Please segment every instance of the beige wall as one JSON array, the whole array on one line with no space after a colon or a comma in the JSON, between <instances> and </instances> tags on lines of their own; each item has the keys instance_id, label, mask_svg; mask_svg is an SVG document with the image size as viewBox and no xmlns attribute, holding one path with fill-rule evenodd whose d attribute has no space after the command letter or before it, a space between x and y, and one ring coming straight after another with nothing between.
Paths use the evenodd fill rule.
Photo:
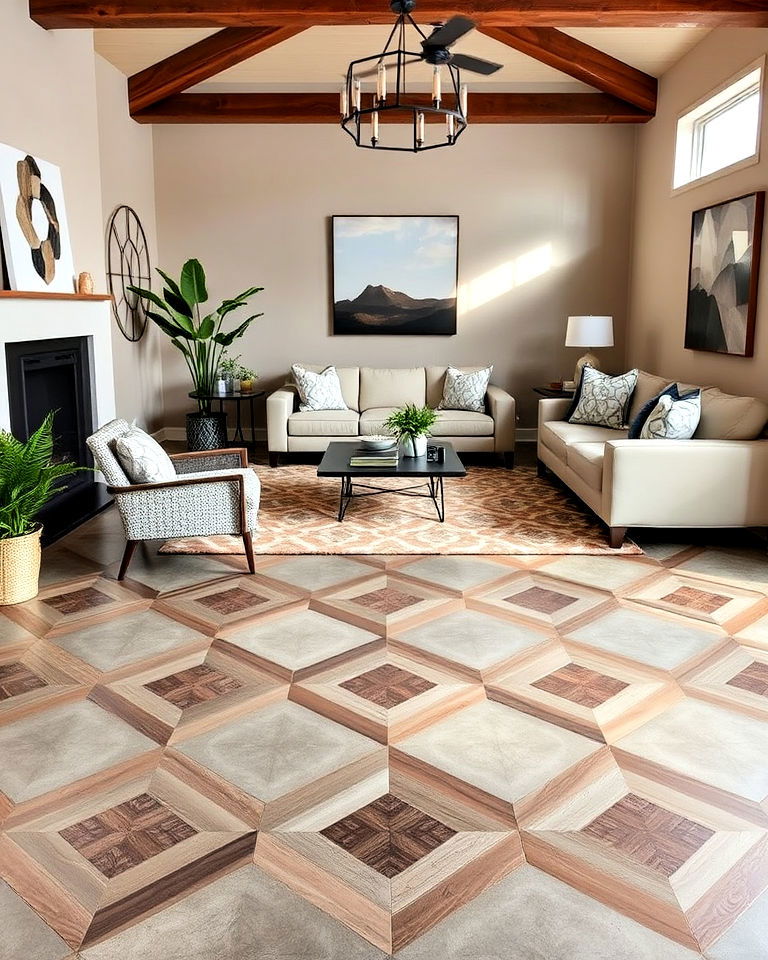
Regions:
<instances>
[{"instance_id":1,"label":"beige wall","mask_svg":"<svg viewBox=\"0 0 768 960\"><path fill-rule=\"evenodd\" d=\"M28 151L61 167L66 208L72 241L75 272L86 271L92 272L98 289L103 289L104 280L101 232L101 206L96 99L91 31L45 31L30 20L27 0L0 0L0 141Z\"/></svg>"},{"instance_id":2,"label":"beige wall","mask_svg":"<svg viewBox=\"0 0 768 960\"><path fill-rule=\"evenodd\" d=\"M153 128L137 124L129 117L125 76L96 54L96 79L101 180L101 195L104 224L118 205L127 204L135 209L146 232L152 266L157 266L157 244L155 218ZM136 418L141 425L152 431L163 425L161 334L150 322L142 339L134 343L124 338L116 324L113 325L113 350L117 415L130 420Z\"/></svg>"},{"instance_id":3,"label":"beige wall","mask_svg":"<svg viewBox=\"0 0 768 960\"><path fill-rule=\"evenodd\" d=\"M511 390L520 402L523 426L534 426L536 405L532 385L571 375L579 351L564 349L565 317L570 313L608 313L616 316L618 344L609 361L623 358L635 130L616 126L472 126L457 147L417 157L357 150L335 125L317 126L168 126L155 129L156 193L161 265L175 272L186 257L197 256L208 269L212 298L222 298L254 283L267 288L253 302L266 316L256 322L236 350L261 371L265 389L281 383L292 361L402 366L430 363L495 363L494 380ZM458 336L450 338L329 336L329 216L355 214L460 214L460 311ZM189 384L182 360L164 349L167 425L182 426ZM530 272L549 257L550 265L541 275L528 278Z\"/></svg>"},{"instance_id":4,"label":"beige wall","mask_svg":"<svg viewBox=\"0 0 768 960\"><path fill-rule=\"evenodd\" d=\"M768 126L765 102L760 163L671 196L676 116L748 64L768 51L768 30L722 29L712 32L661 79L658 116L639 132L638 145L628 351L628 361L666 377L696 383L713 383L730 392L754 394L768 399L768 286L765 242L763 252L763 278L759 295L754 358L747 359L687 350L683 347L686 308L691 215L694 210L768 186Z\"/></svg>"}]
</instances>

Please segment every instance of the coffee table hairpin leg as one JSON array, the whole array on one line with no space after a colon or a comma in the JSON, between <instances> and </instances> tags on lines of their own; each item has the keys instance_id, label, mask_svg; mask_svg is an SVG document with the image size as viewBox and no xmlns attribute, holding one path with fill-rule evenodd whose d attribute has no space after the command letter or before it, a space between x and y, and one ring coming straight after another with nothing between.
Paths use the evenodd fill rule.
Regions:
<instances>
[{"instance_id":1,"label":"coffee table hairpin leg","mask_svg":"<svg viewBox=\"0 0 768 960\"><path fill-rule=\"evenodd\" d=\"M338 522L343 521L348 507L352 499L383 494L393 494L418 498L428 498L432 500L437 513L439 522L443 523L445 519L445 509L443 476L430 476L427 482L398 489L385 488L363 483L354 484L349 475L343 475L341 479L341 484L339 501ZM354 485L365 488L365 492L354 493L353 489ZM429 488L427 493L420 493L412 492L425 487Z\"/></svg>"}]
</instances>

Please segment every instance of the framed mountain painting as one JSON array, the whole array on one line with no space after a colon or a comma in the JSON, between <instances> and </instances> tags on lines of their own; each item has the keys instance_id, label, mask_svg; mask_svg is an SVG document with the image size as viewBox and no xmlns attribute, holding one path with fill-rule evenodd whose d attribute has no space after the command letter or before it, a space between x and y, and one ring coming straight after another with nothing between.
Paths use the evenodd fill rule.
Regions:
<instances>
[{"instance_id":1,"label":"framed mountain painting","mask_svg":"<svg viewBox=\"0 0 768 960\"><path fill-rule=\"evenodd\" d=\"M339 335L452 335L456 334L458 249L458 216L333 216L332 221L333 276L333 333Z\"/></svg>"},{"instance_id":2,"label":"framed mountain painting","mask_svg":"<svg viewBox=\"0 0 768 960\"><path fill-rule=\"evenodd\" d=\"M685 348L746 357L752 357L757 304L757 292L765 196L764 191L759 191L693 212L685 342Z\"/></svg>"}]
</instances>

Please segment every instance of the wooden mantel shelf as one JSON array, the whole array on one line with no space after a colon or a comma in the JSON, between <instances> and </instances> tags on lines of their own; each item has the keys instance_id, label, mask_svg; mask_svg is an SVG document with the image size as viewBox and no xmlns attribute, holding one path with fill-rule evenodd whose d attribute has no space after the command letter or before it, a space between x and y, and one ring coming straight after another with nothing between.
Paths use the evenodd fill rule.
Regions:
<instances>
[{"instance_id":1,"label":"wooden mantel shelf","mask_svg":"<svg viewBox=\"0 0 768 960\"><path fill-rule=\"evenodd\" d=\"M75 301L110 301L114 298L108 294L85 294L39 291L26 291L0 290L0 299L33 299L52 300Z\"/></svg>"}]
</instances>

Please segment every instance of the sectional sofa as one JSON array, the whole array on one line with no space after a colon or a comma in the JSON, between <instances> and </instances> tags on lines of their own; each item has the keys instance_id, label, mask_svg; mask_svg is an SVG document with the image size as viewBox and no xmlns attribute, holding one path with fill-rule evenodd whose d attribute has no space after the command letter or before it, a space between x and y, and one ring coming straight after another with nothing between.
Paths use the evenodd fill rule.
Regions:
<instances>
[{"instance_id":1,"label":"sectional sofa","mask_svg":"<svg viewBox=\"0 0 768 960\"><path fill-rule=\"evenodd\" d=\"M267 398L267 427L270 464L276 467L282 454L324 451L332 440L351 440L383 432L384 423L394 409L408 403L437 408L442 397L446 368L441 366L404 368L341 367L337 369L347 410L333 410L300 412L297 389L290 381ZM513 467L516 425L515 399L500 387L490 384L486 394L486 411L481 413L458 410L440 410L431 434L437 439L450 441L458 452L489 452L501 456L508 467ZM302 364L309 370L320 372L324 366Z\"/></svg>"},{"instance_id":2,"label":"sectional sofa","mask_svg":"<svg viewBox=\"0 0 768 960\"><path fill-rule=\"evenodd\" d=\"M620 548L628 527L696 528L768 526L768 440L764 436L768 413L768 404L754 398L728 395L713 387L702 388L702 416L697 431L691 440L627 439L627 431L567 422L570 400L546 399L539 402L538 441L537 451L540 474L550 469L610 527L610 546ZM644 405L668 386L671 381L640 370L628 416L630 423ZM680 384L683 390L693 389L692 385Z\"/></svg>"}]
</instances>

